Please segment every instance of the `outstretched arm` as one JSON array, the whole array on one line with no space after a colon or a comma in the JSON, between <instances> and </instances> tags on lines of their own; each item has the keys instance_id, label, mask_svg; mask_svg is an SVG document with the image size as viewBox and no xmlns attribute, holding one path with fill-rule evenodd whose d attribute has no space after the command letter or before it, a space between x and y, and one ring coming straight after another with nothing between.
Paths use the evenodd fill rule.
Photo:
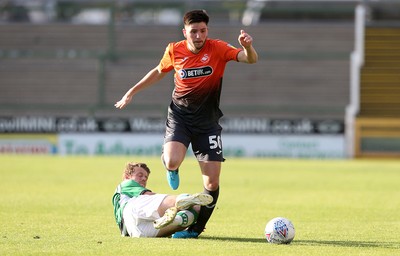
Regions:
<instances>
[{"instance_id":1,"label":"outstretched arm","mask_svg":"<svg viewBox=\"0 0 400 256\"><path fill-rule=\"evenodd\" d=\"M252 45L253 39L252 37L243 30L241 30L238 40L240 44L243 48L243 51L239 52L238 57L238 61L244 63L251 63L249 64L256 63L258 60L258 55L256 51Z\"/></svg>"},{"instance_id":2,"label":"outstretched arm","mask_svg":"<svg viewBox=\"0 0 400 256\"><path fill-rule=\"evenodd\" d=\"M128 103L130 103L134 95L135 95L140 91L148 87L149 87L163 78L167 73L166 73L159 71L157 67L148 72L138 83L128 90L122 98L117 102L114 105L116 108L121 109L125 107Z\"/></svg>"}]
</instances>

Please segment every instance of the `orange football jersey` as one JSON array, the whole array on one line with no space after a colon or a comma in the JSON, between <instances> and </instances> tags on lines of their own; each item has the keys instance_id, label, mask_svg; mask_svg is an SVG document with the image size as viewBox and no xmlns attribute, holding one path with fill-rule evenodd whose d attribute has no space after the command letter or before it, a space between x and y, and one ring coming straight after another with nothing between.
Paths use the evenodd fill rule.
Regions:
<instances>
[{"instance_id":1,"label":"orange football jersey","mask_svg":"<svg viewBox=\"0 0 400 256\"><path fill-rule=\"evenodd\" d=\"M188 50L186 40L174 43L170 43L167 47L163 56L159 64L158 69L163 72L168 72L174 69L175 71L174 78L175 88L172 96L174 104L185 114L193 114L200 115L209 121L218 119L223 114L219 109L219 105L222 82L224 72L227 62L233 60L237 61L237 56L241 49L238 49L223 41L214 39L207 39L203 47L200 52L196 54Z\"/></svg>"}]
</instances>

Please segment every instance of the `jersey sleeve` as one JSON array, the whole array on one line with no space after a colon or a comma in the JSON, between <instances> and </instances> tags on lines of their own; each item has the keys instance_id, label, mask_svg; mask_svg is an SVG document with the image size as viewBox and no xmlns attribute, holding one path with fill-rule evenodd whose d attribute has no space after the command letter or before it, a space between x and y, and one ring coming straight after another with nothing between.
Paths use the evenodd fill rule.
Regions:
<instances>
[{"instance_id":1,"label":"jersey sleeve","mask_svg":"<svg viewBox=\"0 0 400 256\"><path fill-rule=\"evenodd\" d=\"M234 46L228 43L221 40L217 40L217 48L219 49L218 52L223 53L223 54L222 58L227 62L233 60L238 61L238 57L237 57L239 52L243 50L242 49L234 47Z\"/></svg>"},{"instance_id":2,"label":"jersey sleeve","mask_svg":"<svg viewBox=\"0 0 400 256\"><path fill-rule=\"evenodd\" d=\"M173 43L170 43L166 48L163 56L158 66L158 70L162 72L168 72L172 70L174 68L173 63Z\"/></svg>"}]
</instances>

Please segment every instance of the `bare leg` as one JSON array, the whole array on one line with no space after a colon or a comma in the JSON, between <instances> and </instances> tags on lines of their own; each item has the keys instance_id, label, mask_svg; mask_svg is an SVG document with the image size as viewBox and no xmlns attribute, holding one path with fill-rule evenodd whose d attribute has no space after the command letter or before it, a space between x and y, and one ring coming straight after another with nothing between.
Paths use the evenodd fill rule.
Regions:
<instances>
[{"instance_id":1,"label":"bare leg","mask_svg":"<svg viewBox=\"0 0 400 256\"><path fill-rule=\"evenodd\" d=\"M160 230L157 235L157 237L168 237L175 233L176 232L181 231L185 229L185 227L170 225L160 229Z\"/></svg>"},{"instance_id":2,"label":"bare leg","mask_svg":"<svg viewBox=\"0 0 400 256\"><path fill-rule=\"evenodd\" d=\"M174 207L175 205L176 200L177 196L175 195L170 195L166 196L159 206L157 210L160 216L161 217L162 217L167 209L171 207Z\"/></svg>"},{"instance_id":3,"label":"bare leg","mask_svg":"<svg viewBox=\"0 0 400 256\"><path fill-rule=\"evenodd\" d=\"M179 142L173 141L164 144L163 149L163 158L165 166L168 170L177 170L183 161L185 157L187 149L185 145Z\"/></svg>"},{"instance_id":4,"label":"bare leg","mask_svg":"<svg viewBox=\"0 0 400 256\"><path fill-rule=\"evenodd\" d=\"M215 191L219 186L219 181L221 170L221 162L213 161L206 161L204 162L199 162L200 167L202 172L204 189L205 188L209 191Z\"/></svg>"}]
</instances>

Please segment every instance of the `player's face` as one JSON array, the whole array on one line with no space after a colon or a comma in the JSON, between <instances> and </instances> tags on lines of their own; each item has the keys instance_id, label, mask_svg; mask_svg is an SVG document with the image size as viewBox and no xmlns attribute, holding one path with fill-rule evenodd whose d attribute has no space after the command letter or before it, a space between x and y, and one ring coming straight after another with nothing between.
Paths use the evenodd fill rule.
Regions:
<instances>
[{"instance_id":1,"label":"player's face","mask_svg":"<svg viewBox=\"0 0 400 256\"><path fill-rule=\"evenodd\" d=\"M189 50L193 52L193 53L197 53L201 50L204 45L208 35L208 29L207 25L203 22L199 22L201 23L194 23L187 25L186 24L184 30L183 28L183 33L185 37L187 40Z\"/></svg>"},{"instance_id":2,"label":"player's face","mask_svg":"<svg viewBox=\"0 0 400 256\"><path fill-rule=\"evenodd\" d=\"M144 169L140 167L136 167L135 170L135 171L132 175L130 179L134 180L135 181L141 185L141 186L146 187L148 178L148 174L145 169Z\"/></svg>"}]
</instances>

